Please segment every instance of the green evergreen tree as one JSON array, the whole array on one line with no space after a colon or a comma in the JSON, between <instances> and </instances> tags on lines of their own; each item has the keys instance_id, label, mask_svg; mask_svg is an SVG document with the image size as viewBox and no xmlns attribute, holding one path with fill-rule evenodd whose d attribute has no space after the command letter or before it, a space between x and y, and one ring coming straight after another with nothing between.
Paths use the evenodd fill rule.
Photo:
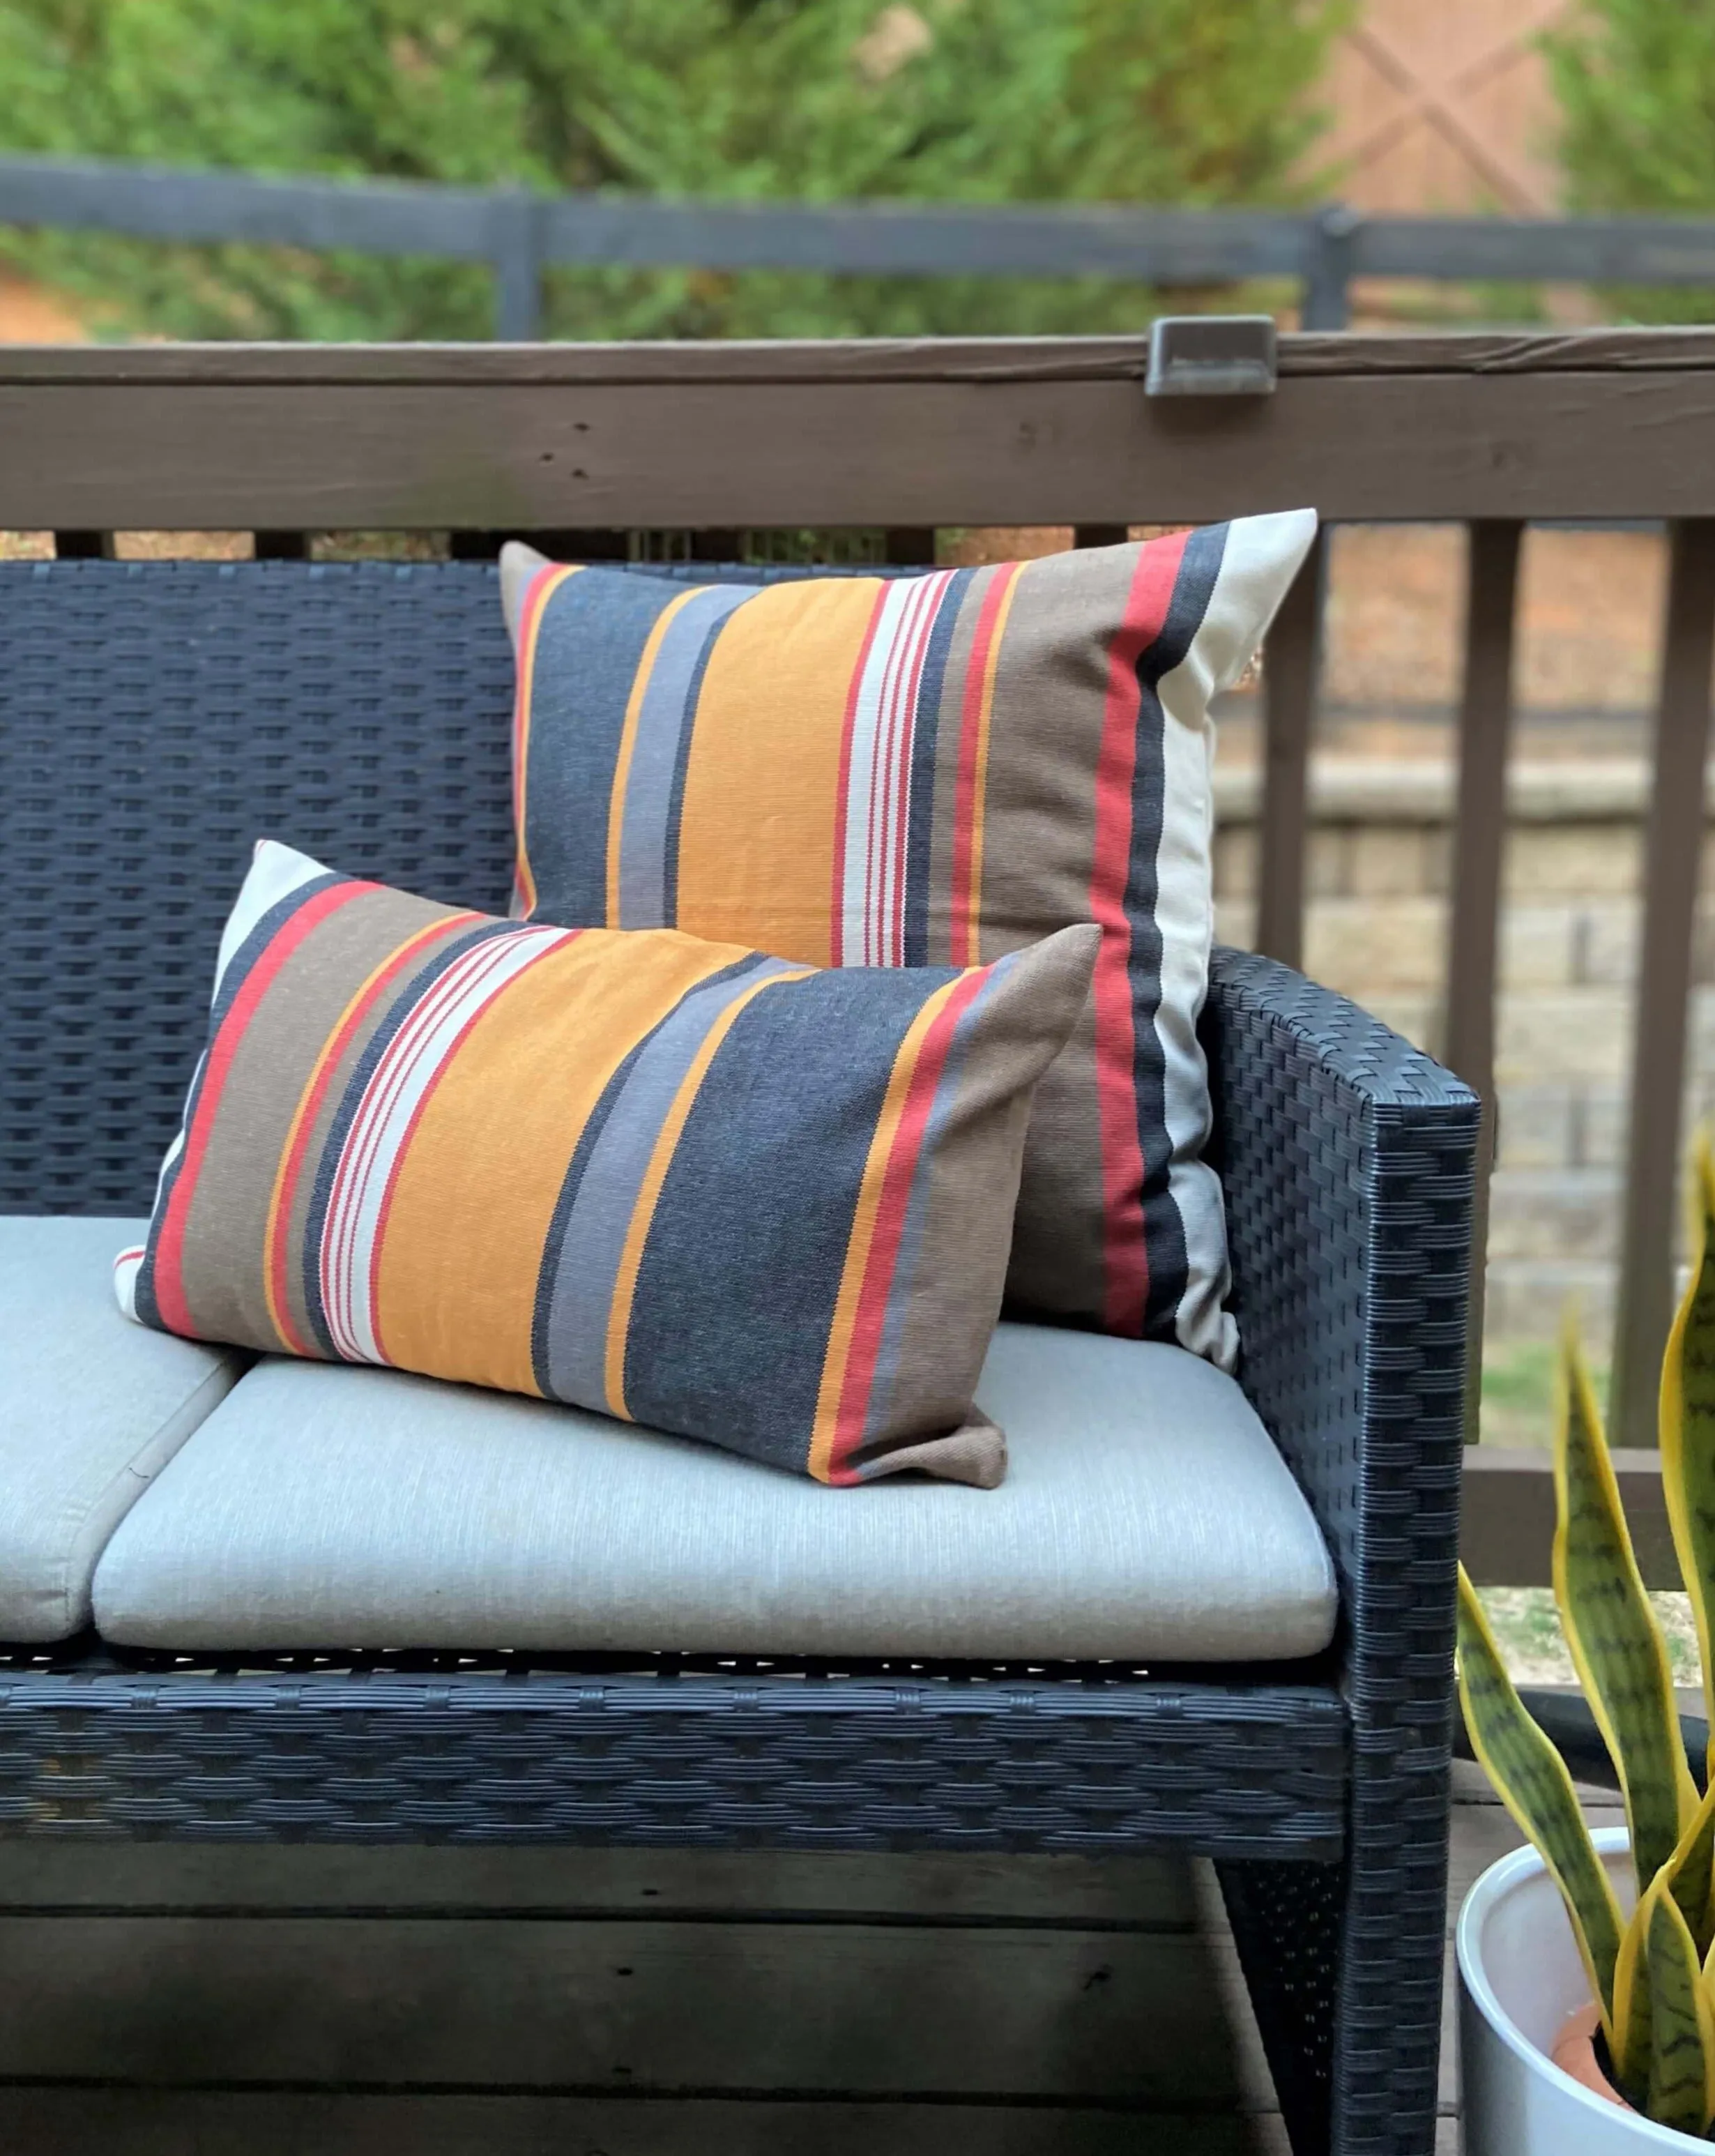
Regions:
<instances>
[{"instance_id":1,"label":"green evergreen tree","mask_svg":"<svg viewBox=\"0 0 1715 2156\"><path fill-rule=\"evenodd\" d=\"M1544 40L1562 115L1561 143L1569 208L1582 211L1715 215L1715 0L1584 0L1569 24ZM1619 290L1608 296L1620 313L1641 321L1715 320L1715 291L1652 285Z\"/></svg>"},{"instance_id":2,"label":"green evergreen tree","mask_svg":"<svg viewBox=\"0 0 1715 2156\"><path fill-rule=\"evenodd\" d=\"M1302 200L1301 162L1320 124L1307 100L1350 0L0 0L0 145L10 148L259 170L752 198L1102 199L1206 205ZM10 257L107 310L116 328L203 337L483 336L492 311L486 273L468 266L236 247L165 248L91 235L8 235ZM909 280L689 270L563 270L550 279L552 333L581 337L894 333L1132 326L1149 311L1147 294L1105 280Z\"/></svg>"}]
</instances>

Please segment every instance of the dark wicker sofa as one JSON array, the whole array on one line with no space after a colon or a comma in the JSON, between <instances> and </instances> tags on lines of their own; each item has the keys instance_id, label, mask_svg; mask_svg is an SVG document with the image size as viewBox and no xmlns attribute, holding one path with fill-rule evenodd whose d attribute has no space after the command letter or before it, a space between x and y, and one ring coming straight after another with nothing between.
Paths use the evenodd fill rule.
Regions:
<instances>
[{"instance_id":1,"label":"dark wicker sofa","mask_svg":"<svg viewBox=\"0 0 1715 2156\"><path fill-rule=\"evenodd\" d=\"M1317 1662L1255 1668L988 1667L292 1655L223 1664L113 1652L95 1640L0 1655L0 1833L23 1836L573 1842L1098 1851L1166 1846L1216 1858L1282 2107L1299 2150L1428 2152L1434 2138L1448 1798L1449 1686L1476 1104L1466 1088L1359 1010L1265 958L1219 952L1206 1019L1245 1352L1241 1382L1307 1493L1335 1558L1343 1609L1337 1646ZM0 567L0 898L8 929L0 991L0 1211L142 1213L198 1041L218 929L254 834L274 830L341 866L463 904L501 909L509 867L506 642L488 564L172 564L64 560Z\"/></svg>"}]
</instances>

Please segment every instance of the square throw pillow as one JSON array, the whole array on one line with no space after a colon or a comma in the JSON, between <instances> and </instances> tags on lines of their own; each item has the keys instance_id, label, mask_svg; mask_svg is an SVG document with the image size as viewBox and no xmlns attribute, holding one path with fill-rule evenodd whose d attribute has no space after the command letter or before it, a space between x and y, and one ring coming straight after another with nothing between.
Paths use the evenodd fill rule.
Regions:
<instances>
[{"instance_id":1,"label":"square throw pillow","mask_svg":"<svg viewBox=\"0 0 1715 2156\"><path fill-rule=\"evenodd\" d=\"M141 1247L120 1254L116 1283L126 1313L165 1331L290 1354L377 1363L593 1408L842 1484L908 1467L988 1486L1004 1471L1004 1438L970 1404L999 1311L1031 1090L1077 1019L1100 942L1094 927L1069 931L980 968L821 972L675 932L586 932L496 920L341 875L281 845L263 843L223 935L208 1038Z\"/></svg>"},{"instance_id":2,"label":"square throw pillow","mask_svg":"<svg viewBox=\"0 0 1715 2156\"><path fill-rule=\"evenodd\" d=\"M1025 1155L1008 1290L1016 1306L1126 1335L1168 1338L1230 1368L1235 1358L1221 1190L1201 1156L1211 1120L1206 1072L1197 1037L1212 935L1210 698L1243 670L1309 547L1316 520L1307 511L1030 561L889 578L863 577L699 587L616 570L559 567L516 542L502 553L501 580L518 661L514 763L519 845L515 913L558 923L680 929L820 967L982 963L1080 921L1102 932L1091 997L1038 1091Z\"/></svg>"}]
</instances>

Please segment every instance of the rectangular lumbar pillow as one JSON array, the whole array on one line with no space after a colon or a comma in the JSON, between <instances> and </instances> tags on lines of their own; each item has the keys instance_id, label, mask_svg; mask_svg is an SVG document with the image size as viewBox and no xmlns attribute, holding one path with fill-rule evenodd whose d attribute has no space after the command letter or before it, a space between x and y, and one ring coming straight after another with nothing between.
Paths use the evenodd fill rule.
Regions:
<instances>
[{"instance_id":1,"label":"rectangular lumbar pillow","mask_svg":"<svg viewBox=\"0 0 1715 2156\"><path fill-rule=\"evenodd\" d=\"M1065 932L983 968L823 972L670 931L633 935L499 921L341 875L281 845L263 842L223 933L208 1037L142 1246L120 1255L116 1282L127 1314L169 1332L298 1355L386 1365L589 1407L842 1483L909 1467L986 1486L1004 1471L1004 1439L970 1404L999 1309L1031 1090L1077 1019L1100 941L1094 927Z\"/></svg>"},{"instance_id":2,"label":"rectangular lumbar pillow","mask_svg":"<svg viewBox=\"0 0 1715 2156\"><path fill-rule=\"evenodd\" d=\"M517 657L515 777L518 848L515 913L531 919L617 927L673 927L819 966L963 966L988 961L1077 921L1101 928L1092 995L1067 1045L1040 1086L1025 1155L1008 1291L1019 1308L1183 1344L1230 1368L1235 1358L1221 1190L1202 1156L1212 1113L1197 1030L1213 930L1209 699L1244 669L1312 540L1316 517L1307 510L1030 561L911 576L691 585L620 571L557 566L516 542L502 552L501 586Z\"/></svg>"}]
</instances>

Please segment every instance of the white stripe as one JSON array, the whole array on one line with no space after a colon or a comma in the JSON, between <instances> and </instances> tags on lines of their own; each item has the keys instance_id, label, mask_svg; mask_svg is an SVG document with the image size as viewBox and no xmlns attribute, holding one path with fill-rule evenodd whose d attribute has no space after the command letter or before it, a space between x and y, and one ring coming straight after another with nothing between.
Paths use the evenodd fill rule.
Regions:
<instances>
[{"instance_id":1,"label":"white stripe","mask_svg":"<svg viewBox=\"0 0 1715 2156\"><path fill-rule=\"evenodd\" d=\"M321 1238L321 1295L335 1351L347 1360L382 1361L371 1295L372 1265L383 1209L410 1122L467 1026L530 963L572 938L573 932L544 927L485 941L460 957L426 992L383 1054L366 1086L341 1152Z\"/></svg>"},{"instance_id":2,"label":"white stripe","mask_svg":"<svg viewBox=\"0 0 1715 2156\"><path fill-rule=\"evenodd\" d=\"M1240 674L1307 552L1317 526L1313 512L1298 511L1234 521L1208 605L1184 661L1162 678L1158 690L1163 711L1164 813L1157 866L1156 918L1162 941L1161 1001L1155 1027L1163 1060L1163 1119L1169 1142L1169 1188L1184 1227L1188 1285L1173 1322L1179 1343L1230 1371L1237 1358L1235 1320L1224 1306L1230 1289L1221 1186L1214 1170L1201 1158L1211 1114L1206 1065L1195 1028L1206 996L1213 921L1211 880L1213 728L1206 716L1209 699Z\"/></svg>"},{"instance_id":3,"label":"white stripe","mask_svg":"<svg viewBox=\"0 0 1715 2156\"><path fill-rule=\"evenodd\" d=\"M893 917L903 896L899 888L898 840L909 817L909 745L914 722L911 686L919 653L932 628L939 597L951 580L951 571L896 580L886 593L857 693L848 778L845 856L841 865L842 947L847 963L896 963L902 955L901 937Z\"/></svg>"}]
</instances>

